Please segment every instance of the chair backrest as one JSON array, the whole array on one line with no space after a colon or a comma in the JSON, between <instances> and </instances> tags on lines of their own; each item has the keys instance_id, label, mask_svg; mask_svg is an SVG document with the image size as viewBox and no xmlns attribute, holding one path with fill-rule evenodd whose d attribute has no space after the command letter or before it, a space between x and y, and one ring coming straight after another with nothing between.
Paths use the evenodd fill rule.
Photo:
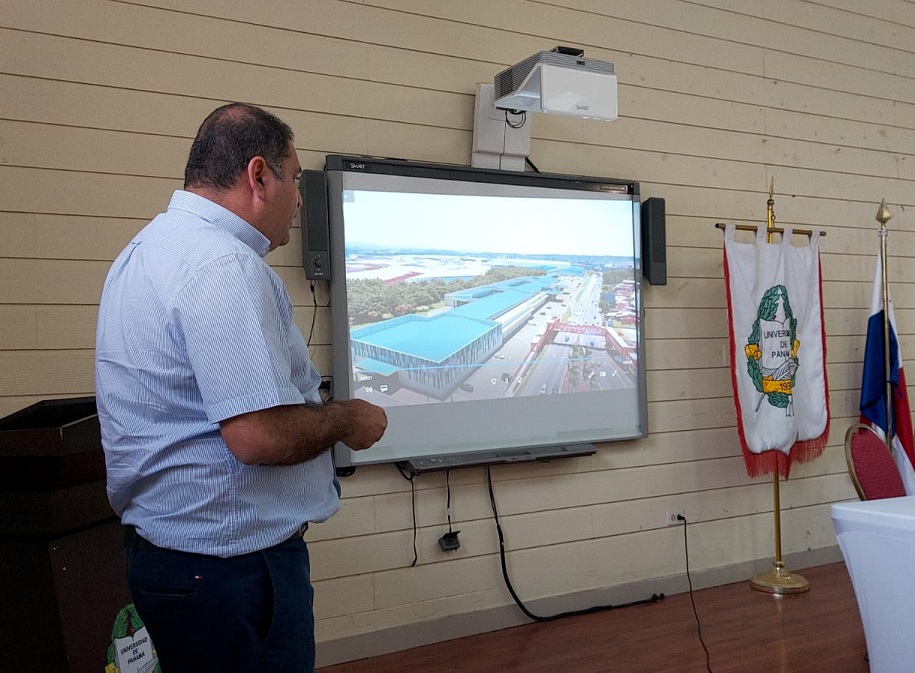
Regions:
<instances>
[{"instance_id":1,"label":"chair backrest","mask_svg":"<svg viewBox=\"0 0 915 673\"><path fill-rule=\"evenodd\" d=\"M883 439L867 425L858 422L848 429L845 439L846 456L849 472L856 490L861 500L871 500L883 498L898 497L906 495L902 478L892 456Z\"/></svg>"}]
</instances>

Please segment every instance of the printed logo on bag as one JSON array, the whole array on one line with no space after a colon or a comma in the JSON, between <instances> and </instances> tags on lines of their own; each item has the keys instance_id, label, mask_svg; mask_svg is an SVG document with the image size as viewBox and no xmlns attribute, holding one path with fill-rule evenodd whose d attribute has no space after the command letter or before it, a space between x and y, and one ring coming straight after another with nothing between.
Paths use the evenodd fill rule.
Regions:
<instances>
[{"instance_id":1,"label":"printed logo on bag","mask_svg":"<svg viewBox=\"0 0 915 673\"><path fill-rule=\"evenodd\" d=\"M107 665L104 673L161 673L155 650L146 628L136 612L134 606L131 602L123 608L117 615L112 632L112 642L108 649Z\"/></svg>"}]
</instances>

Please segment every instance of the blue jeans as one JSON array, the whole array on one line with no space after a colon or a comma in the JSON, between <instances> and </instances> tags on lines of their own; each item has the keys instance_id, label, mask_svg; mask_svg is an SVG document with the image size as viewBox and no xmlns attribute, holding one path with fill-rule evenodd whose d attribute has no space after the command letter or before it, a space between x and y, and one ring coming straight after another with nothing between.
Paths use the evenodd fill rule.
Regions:
<instances>
[{"instance_id":1,"label":"blue jeans","mask_svg":"<svg viewBox=\"0 0 915 673\"><path fill-rule=\"evenodd\" d=\"M126 545L128 565L128 583L137 612L148 629L163 673L255 673L279 671L286 673L313 673L315 662L313 599L308 551L305 542L298 536L265 550L225 559L158 548L127 530Z\"/></svg>"}]
</instances>

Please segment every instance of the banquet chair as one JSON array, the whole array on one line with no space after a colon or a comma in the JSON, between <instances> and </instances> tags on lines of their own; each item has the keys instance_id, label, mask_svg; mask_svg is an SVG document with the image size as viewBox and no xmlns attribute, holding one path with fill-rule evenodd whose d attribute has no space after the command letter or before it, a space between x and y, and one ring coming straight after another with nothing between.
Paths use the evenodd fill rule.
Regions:
<instances>
[{"instance_id":1,"label":"banquet chair","mask_svg":"<svg viewBox=\"0 0 915 673\"><path fill-rule=\"evenodd\" d=\"M883 439L873 431L871 427L861 422L851 426L846 433L845 442L846 457L849 473L860 500L870 500L897 497L906 495L901 475Z\"/></svg>"}]
</instances>

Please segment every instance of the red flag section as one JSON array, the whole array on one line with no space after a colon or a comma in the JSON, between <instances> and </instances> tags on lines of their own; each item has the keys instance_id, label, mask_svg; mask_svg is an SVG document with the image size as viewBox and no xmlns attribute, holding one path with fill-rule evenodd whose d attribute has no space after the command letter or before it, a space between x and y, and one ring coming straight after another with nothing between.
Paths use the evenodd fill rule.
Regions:
<instances>
[{"instance_id":1,"label":"red flag section","mask_svg":"<svg viewBox=\"0 0 915 673\"><path fill-rule=\"evenodd\" d=\"M884 315L882 265L878 256L866 341L860 405L861 422L870 425L880 437L884 439L888 427L892 428L895 458L908 494L915 495L915 445L902 358L897 337L895 316L891 299L887 289L890 362L889 380L891 384L892 406L889 422L887 418L884 326L886 321Z\"/></svg>"}]
</instances>

